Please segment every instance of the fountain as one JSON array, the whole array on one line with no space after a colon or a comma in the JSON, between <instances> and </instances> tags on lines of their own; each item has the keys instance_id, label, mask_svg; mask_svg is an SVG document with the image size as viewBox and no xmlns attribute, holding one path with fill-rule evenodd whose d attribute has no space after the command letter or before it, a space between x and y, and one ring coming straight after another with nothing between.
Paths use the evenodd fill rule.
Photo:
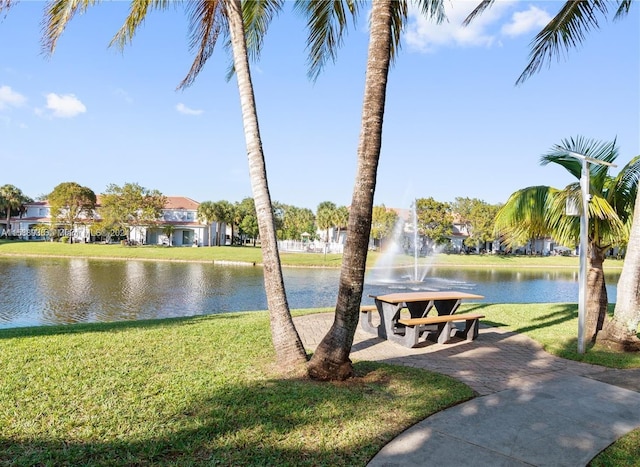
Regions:
<instances>
[{"instance_id":1,"label":"fountain","mask_svg":"<svg viewBox=\"0 0 640 467\"><path fill-rule=\"evenodd\" d=\"M406 219L399 218L395 225L391 238L387 240L384 250L374 267L369 273L367 282L380 285L385 284L399 288L410 285L414 288L421 289L420 285L424 283L425 278L429 270L429 265L426 261L422 261L422 266L419 259L420 255L419 238L417 230L417 216L415 203L412 203L412 215L411 232L409 236L405 231ZM402 260L411 255L413 256L413 263L409 264Z\"/></svg>"},{"instance_id":2,"label":"fountain","mask_svg":"<svg viewBox=\"0 0 640 467\"><path fill-rule=\"evenodd\" d=\"M438 249L426 257L422 257L421 252L422 240L418 234L416 202L411 203L411 228L404 229L407 224L407 219L398 219L394 228L391 238L387 240L382 253L372 269L368 272L366 280L367 284L377 287L391 289L406 289L431 291L469 288L470 284L459 281L429 276L433 261L442 250Z\"/></svg>"}]
</instances>

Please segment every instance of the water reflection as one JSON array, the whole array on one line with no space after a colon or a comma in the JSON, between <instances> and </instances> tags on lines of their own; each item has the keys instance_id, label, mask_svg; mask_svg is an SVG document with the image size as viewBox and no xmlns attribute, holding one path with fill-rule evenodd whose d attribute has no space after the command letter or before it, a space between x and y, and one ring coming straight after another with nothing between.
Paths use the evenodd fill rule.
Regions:
<instances>
[{"instance_id":1,"label":"water reflection","mask_svg":"<svg viewBox=\"0 0 640 467\"><path fill-rule=\"evenodd\" d=\"M84 259L0 259L0 324L1 328L46 324L64 324L77 322L114 321L198 315L234 311L262 310L267 308L262 269L257 267L217 266L212 264L129 261L92 261ZM373 302L368 296L402 290L441 290L452 289L482 294L486 303L577 302L578 286L578 271L530 269L525 270L436 268L430 270L423 282L407 281L407 271L397 269L383 280L367 275L363 302ZM284 269L288 301L291 308L334 307L336 302L339 276L338 269ZM615 302L615 287L620 273L608 273L606 277L610 302Z\"/></svg>"}]
</instances>

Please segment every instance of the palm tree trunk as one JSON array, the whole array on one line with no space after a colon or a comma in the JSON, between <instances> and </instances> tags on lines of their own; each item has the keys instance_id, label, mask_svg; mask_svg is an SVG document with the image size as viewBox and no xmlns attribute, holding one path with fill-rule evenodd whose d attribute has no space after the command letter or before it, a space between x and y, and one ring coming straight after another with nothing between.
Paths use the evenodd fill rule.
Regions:
<instances>
[{"instance_id":1,"label":"palm tree trunk","mask_svg":"<svg viewBox=\"0 0 640 467\"><path fill-rule=\"evenodd\" d=\"M638 328L640 321L640 190L638 190L635 202L634 215L626 254L620 278L617 287L617 299L613 318L605 323L602 331L598 334L596 342L612 350L635 351L640 351L640 341L637 336Z\"/></svg>"},{"instance_id":2,"label":"palm tree trunk","mask_svg":"<svg viewBox=\"0 0 640 467\"><path fill-rule=\"evenodd\" d=\"M270 195L268 187L266 168L259 130L254 94L251 80L242 14L241 0L227 0L225 4L227 13L236 75L240 97L252 189L258 222L259 234L261 239L264 270L265 290L270 316L272 338L277 361L281 368L289 370L307 362L306 352L292 320L286 296L277 244L276 232Z\"/></svg>"},{"instance_id":3,"label":"palm tree trunk","mask_svg":"<svg viewBox=\"0 0 640 467\"><path fill-rule=\"evenodd\" d=\"M387 82L390 61L391 39L391 0L373 0L370 27L370 36L361 129L358 151L358 164L347 230L347 235L339 284L339 288L334 323L317 348L309 364L309 375L321 380L343 380L353 375L353 368L349 356L359 318L372 218L373 202L382 137L382 131Z\"/></svg>"},{"instance_id":4,"label":"palm tree trunk","mask_svg":"<svg viewBox=\"0 0 640 467\"><path fill-rule=\"evenodd\" d=\"M605 281L603 266L606 251L592 244L589 249L588 259L587 288L586 317L585 315L585 336L588 341L594 342L597 334L602 327L606 316L608 305L608 298Z\"/></svg>"}]
</instances>

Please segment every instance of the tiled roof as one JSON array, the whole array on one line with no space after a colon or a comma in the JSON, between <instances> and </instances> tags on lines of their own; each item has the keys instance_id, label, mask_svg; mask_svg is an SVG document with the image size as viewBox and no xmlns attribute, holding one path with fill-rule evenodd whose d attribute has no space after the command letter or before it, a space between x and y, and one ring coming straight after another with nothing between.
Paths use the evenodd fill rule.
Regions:
<instances>
[{"instance_id":1,"label":"tiled roof","mask_svg":"<svg viewBox=\"0 0 640 467\"><path fill-rule=\"evenodd\" d=\"M189 198L180 196L167 196L166 198L167 200L164 208L170 210L180 209L191 210L197 210L200 203Z\"/></svg>"}]
</instances>

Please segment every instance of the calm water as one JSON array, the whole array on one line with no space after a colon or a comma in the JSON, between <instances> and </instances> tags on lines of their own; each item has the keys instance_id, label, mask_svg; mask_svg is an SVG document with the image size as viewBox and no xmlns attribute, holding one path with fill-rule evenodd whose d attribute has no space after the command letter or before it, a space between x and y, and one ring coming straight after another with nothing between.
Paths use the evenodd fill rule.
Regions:
<instances>
[{"instance_id":1,"label":"calm water","mask_svg":"<svg viewBox=\"0 0 640 467\"><path fill-rule=\"evenodd\" d=\"M94 261L83 259L0 259L0 328L85 322L101 322L199 315L231 311L263 310L267 308L261 267L217 266L210 264L127 261ZM449 289L471 292L485 296L484 303L578 302L578 272L568 271L531 269L518 272L495 269L469 270L435 269L429 271L423 282L413 283L407 280L408 271L396 270L388 277L380 277L379 271L368 275L362 302L373 303L368 295L404 290L440 290ZM319 269L284 269L284 276L290 308L333 307L336 301L339 271ZM615 285L620 275L616 274L607 274L609 301L615 302Z\"/></svg>"}]
</instances>

